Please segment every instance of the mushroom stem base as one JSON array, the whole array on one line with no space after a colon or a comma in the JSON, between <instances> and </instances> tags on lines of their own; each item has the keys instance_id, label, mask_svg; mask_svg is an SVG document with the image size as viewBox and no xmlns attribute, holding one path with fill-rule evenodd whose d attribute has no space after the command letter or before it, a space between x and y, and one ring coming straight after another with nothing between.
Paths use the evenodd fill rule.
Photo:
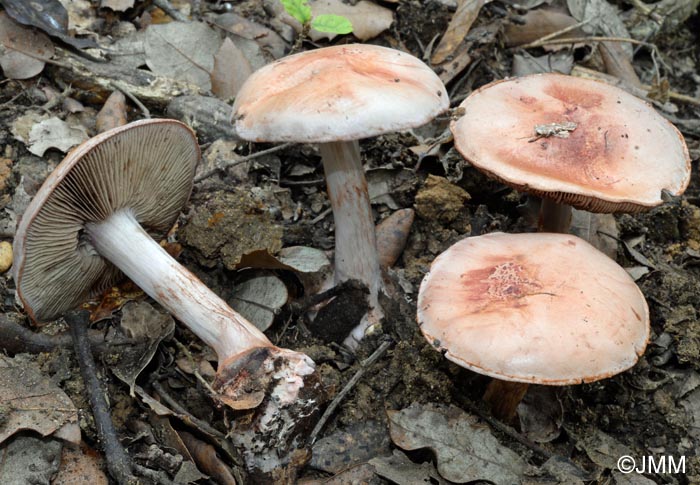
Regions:
<instances>
[{"instance_id":1,"label":"mushroom stem base","mask_svg":"<svg viewBox=\"0 0 700 485\"><path fill-rule=\"evenodd\" d=\"M234 422L234 427L229 434L234 445L242 449L250 483L296 483L296 470L307 462L311 455L306 447L306 437L316 421L321 405L327 401L328 397L311 360L304 354L283 349L263 347L246 352L220 364L213 387L218 394L217 398L240 415Z\"/></svg>"},{"instance_id":2,"label":"mushroom stem base","mask_svg":"<svg viewBox=\"0 0 700 485\"><path fill-rule=\"evenodd\" d=\"M367 184L362 166L358 141L340 141L320 144L319 149L322 156L327 185L327 190L333 211L335 230L335 284L351 279L358 280L369 287L369 296L370 314L352 331L352 339L359 341L367 328L380 320L382 315L377 296L382 286L381 273L377 251L375 230Z\"/></svg>"},{"instance_id":3,"label":"mushroom stem base","mask_svg":"<svg viewBox=\"0 0 700 485\"><path fill-rule=\"evenodd\" d=\"M495 417L505 422L510 422L515 418L517 407L525 395L530 384L517 382L505 381L494 378L491 380L483 397L484 401L489 405L492 413Z\"/></svg>"}]
</instances>

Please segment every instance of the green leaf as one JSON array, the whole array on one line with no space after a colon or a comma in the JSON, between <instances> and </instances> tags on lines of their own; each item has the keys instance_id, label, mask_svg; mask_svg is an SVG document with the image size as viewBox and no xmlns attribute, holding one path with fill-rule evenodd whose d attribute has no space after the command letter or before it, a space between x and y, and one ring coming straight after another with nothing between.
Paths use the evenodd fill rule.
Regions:
<instances>
[{"instance_id":1,"label":"green leaf","mask_svg":"<svg viewBox=\"0 0 700 485\"><path fill-rule=\"evenodd\" d=\"M312 28L320 32L340 34L347 34L353 32L353 26L349 19L343 16L327 14L329 15L319 15L315 17L311 23Z\"/></svg>"},{"instance_id":2,"label":"green leaf","mask_svg":"<svg viewBox=\"0 0 700 485\"><path fill-rule=\"evenodd\" d=\"M312 17L311 8L307 4L307 0L280 0L287 13L288 13L302 24L306 24L310 22Z\"/></svg>"}]
</instances>

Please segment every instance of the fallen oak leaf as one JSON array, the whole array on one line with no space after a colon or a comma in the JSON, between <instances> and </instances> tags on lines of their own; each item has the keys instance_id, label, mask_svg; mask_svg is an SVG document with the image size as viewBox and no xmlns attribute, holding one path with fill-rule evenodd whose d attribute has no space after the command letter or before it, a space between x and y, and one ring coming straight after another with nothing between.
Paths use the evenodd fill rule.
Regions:
<instances>
[{"instance_id":1,"label":"fallen oak leaf","mask_svg":"<svg viewBox=\"0 0 700 485\"><path fill-rule=\"evenodd\" d=\"M430 448L437 457L437 467L441 476L450 481L461 483L477 480L485 480L500 484L521 483L527 465L516 453L499 443L486 425L479 422L477 418L453 406L448 407L439 405L421 405L415 403L400 411L387 411L391 438L397 446L407 450Z\"/></svg>"}]
</instances>

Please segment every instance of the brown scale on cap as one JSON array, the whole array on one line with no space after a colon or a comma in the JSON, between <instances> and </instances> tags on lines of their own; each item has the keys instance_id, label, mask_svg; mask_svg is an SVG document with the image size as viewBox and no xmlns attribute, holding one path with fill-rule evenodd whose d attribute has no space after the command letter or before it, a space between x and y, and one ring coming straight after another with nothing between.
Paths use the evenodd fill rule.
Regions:
<instances>
[{"instance_id":1,"label":"brown scale on cap","mask_svg":"<svg viewBox=\"0 0 700 485\"><path fill-rule=\"evenodd\" d=\"M690 178L690 159L683 139L677 129L662 117L648 104L621 90L599 82L555 74L542 74L491 83L474 92L461 105L467 114L451 124L456 147L473 165L514 188L589 210L604 212L638 210L662 204L662 190L677 196L685 190ZM575 122L575 128L565 132L563 137L538 135L535 130L542 125Z\"/></svg>"}]
</instances>

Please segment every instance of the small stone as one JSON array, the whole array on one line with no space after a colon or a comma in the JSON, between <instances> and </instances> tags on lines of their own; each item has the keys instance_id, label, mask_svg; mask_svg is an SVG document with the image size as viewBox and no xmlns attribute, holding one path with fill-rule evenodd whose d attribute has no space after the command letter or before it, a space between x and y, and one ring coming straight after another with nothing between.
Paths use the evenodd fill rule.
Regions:
<instances>
[{"instance_id":1,"label":"small stone","mask_svg":"<svg viewBox=\"0 0 700 485\"><path fill-rule=\"evenodd\" d=\"M12 245L6 241L2 241L0 244L0 274L3 274L11 268L13 260L13 256Z\"/></svg>"}]
</instances>

